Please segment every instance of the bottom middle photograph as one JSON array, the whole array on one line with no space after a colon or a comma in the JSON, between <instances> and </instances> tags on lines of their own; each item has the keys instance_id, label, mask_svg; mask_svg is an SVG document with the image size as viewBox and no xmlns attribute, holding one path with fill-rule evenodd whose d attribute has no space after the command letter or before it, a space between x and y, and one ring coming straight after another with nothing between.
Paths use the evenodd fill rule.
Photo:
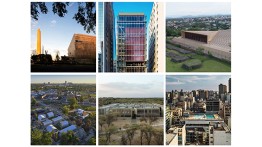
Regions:
<instances>
[{"instance_id":1,"label":"bottom middle photograph","mask_svg":"<svg viewBox=\"0 0 262 147\"><path fill-rule=\"evenodd\" d=\"M163 145L164 141L163 127L163 117L164 113L163 104L164 90L163 92L164 82L164 76L160 75L101 75L98 82L99 111L99 121L98 119L99 127L99 145Z\"/></svg>"}]
</instances>

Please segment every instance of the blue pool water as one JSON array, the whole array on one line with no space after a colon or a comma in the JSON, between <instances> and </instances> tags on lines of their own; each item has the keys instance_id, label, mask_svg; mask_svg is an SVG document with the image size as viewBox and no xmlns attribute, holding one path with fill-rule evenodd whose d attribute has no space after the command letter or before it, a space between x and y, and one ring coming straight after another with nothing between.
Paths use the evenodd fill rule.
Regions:
<instances>
[{"instance_id":1,"label":"blue pool water","mask_svg":"<svg viewBox=\"0 0 262 147\"><path fill-rule=\"evenodd\" d=\"M193 117L195 119L214 119L214 115L212 114L204 114L206 115L202 114L195 114L190 116Z\"/></svg>"}]
</instances>

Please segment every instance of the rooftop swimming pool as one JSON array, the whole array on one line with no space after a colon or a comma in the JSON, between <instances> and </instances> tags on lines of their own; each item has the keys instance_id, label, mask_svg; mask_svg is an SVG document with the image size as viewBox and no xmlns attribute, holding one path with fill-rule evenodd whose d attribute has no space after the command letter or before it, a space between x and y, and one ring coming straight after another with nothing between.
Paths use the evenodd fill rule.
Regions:
<instances>
[{"instance_id":1,"label":"rooftop swimming pool","mask_svg":"<svg viewBox=\"0 0 262 147\"><path fill-rule=\"evenodd\" d=\"M190 117L192 117L194 119L215 119L214 115L212 114L193 114L195 115L190 115Z\"/></svg>"}]
</instances>

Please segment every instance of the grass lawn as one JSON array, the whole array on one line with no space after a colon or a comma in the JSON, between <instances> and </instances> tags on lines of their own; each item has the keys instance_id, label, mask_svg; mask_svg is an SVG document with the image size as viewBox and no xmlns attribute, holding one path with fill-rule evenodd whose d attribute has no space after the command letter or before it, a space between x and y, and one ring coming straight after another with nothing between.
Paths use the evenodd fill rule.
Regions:
<instances>
[{"instance_id":1,"label":"grass lawn","mask_svg":"<svg viewBox=\"0 0 262 147\"><path fill-rule=\"evenodd\" d=\"M196 55L192 55L193 58L198 59L202 61L202 65L200 68L194 69L189 71L183 68L182 69L182 65L185 61L180 63L176 63L172 62L170 57L166 57L166 71L169 72L230 72L231 70L231 64L229 63L224 62L219 60L215 58L209 57L204 55L200 55L194 54ZM179 52L172 50L167 49L167 51L176 53L177 54L184 56L188 56L187 55L179 53ZM195 60L193 59L189 59L189 60L186 61Z\"/></svg>"}]
</instances>

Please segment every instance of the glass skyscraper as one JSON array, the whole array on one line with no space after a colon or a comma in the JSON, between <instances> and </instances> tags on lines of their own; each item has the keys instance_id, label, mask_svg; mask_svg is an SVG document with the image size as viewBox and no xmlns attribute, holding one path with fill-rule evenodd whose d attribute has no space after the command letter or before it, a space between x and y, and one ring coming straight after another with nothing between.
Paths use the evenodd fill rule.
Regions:
<instances>
[{"instance_id":1,"label":"glass skyscraper","mask_svg":"<svg viewBox=\"0 0 262 147\"><path fill-rule=\"evenodd\" d=\"M146 66L146 57L147 53L146 49L147 45L146 36L146 16L142 13L119 13L119 14L117 18L116 50L117 56L117 72L145 72L147 71Z\"/></svg>"}]
</instances>

